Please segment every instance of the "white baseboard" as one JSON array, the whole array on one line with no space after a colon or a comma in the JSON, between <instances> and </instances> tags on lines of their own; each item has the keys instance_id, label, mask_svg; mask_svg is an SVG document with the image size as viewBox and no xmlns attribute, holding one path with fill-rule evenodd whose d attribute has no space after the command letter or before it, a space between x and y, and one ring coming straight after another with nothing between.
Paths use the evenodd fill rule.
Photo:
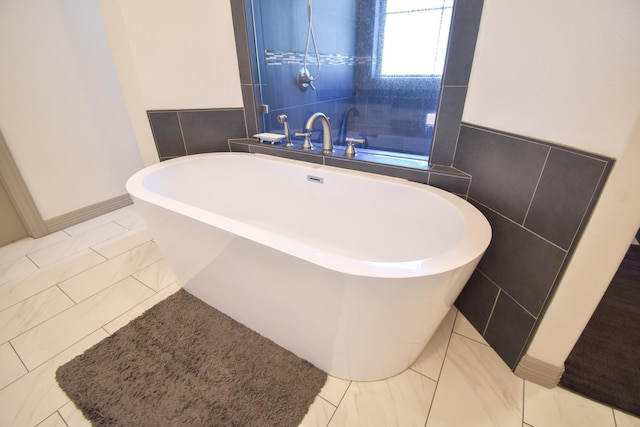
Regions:
<instances>
[{"instance_id":1,"label":"white baseboard","mask_svg":"<svg viewBox=\"0 0 640 427\"><path fill-rule=\"evenodd\" d=\"M558 385L564 371L564 366L556 366L534 358L525 354L516 368L515 374L519 377L545 387L552 388Z\"/></svg>"},{"instance_id":2,"label":"white baseboard","mask_svg":"<svg viewBox=\"0 0 640 427\"><path fill-rule=\"evenodd\" d=\"M115 210L132 204L132 201L128 193L120 196L62 215L48 220L44 221L49 234L72 226L104 214L111 212Z\"/></svg>"}]
</instances>

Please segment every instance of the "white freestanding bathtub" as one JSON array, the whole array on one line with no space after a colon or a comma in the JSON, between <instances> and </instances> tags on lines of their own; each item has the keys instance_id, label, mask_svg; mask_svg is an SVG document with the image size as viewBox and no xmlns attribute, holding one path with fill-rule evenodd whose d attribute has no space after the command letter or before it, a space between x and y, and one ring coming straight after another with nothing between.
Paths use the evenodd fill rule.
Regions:
<instances>
[{"instance_id":1,"label":"white freestanding bathtub","mask_svg":"<svg viewBox=\"0 0 640 427\"><path fill-rule=\"evenodd\" d=\"M333 376L351 380L378 380L402 372L416 360L461 291L488 245L492 234L488 222L477 209L459 197L433 187L397 179L255 154L218 153L183 157L147 167L129 179L127 188L162 252L187 291Z\"/></svg>"}]
</instances>

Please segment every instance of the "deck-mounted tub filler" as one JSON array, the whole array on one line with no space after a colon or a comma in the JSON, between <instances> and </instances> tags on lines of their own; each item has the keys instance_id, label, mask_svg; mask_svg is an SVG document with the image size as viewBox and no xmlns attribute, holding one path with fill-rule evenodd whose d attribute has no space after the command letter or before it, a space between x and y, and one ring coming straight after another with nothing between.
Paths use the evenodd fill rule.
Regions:
<instances>
[{"instance_id":1,"label":"deck-mounted tub filler","mask_svg":"<svg viewBox=\"0 0 640 427\"><path fill-rule=\"evenodd\" d=\"M333 376L358 381L379 380L402 372L417 359L460 293L491 240L491 228L481 212L460 197L430 186L399 179L249 153L217 153L182 157L144 168L128 180L127 188L155 240L186 291Z\"/></svg>"}]
</instances>

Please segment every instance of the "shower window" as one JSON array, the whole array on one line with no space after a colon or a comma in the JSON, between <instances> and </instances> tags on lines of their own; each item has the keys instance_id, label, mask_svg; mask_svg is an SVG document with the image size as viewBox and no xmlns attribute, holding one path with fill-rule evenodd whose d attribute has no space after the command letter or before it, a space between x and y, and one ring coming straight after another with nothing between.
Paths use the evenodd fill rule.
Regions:
<instances>
[{"instance_id":1,"label":"shower window","mask_svg":"<svg viewBox=\"0 0 640 427\"><path fill-rule=\"evenodd\" d=\"M379 50L378 55L380 59L379 64L378 75L382 77L425 77L442 75L447 48L449 31L453 6L453 0L385 0L381 6L384 11L380 16L381 37L378 42Z\"/></svg>"}]
</instances>

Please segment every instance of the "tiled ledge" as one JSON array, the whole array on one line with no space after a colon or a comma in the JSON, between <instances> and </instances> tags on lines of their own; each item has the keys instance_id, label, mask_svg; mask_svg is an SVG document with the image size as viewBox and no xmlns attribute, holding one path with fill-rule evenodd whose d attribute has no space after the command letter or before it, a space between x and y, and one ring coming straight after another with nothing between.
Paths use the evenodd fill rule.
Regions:
<instances>
[{"instance_id":1,"label":"tiled ledge","mask_svg":"<svg viewBox=\"0 0 640 427\"><path fill-rule=\"evenodd\" d=\"M455 168L437 165L429 165L424 161L417 159L405 158L362 150L353 158L344 157L344 147L339 146L335 148L334 153L328 155L322 154L317 144L312 151L302 151L298 143L292 148L287 148L283 146L266 144L250 138L242 138L240 139L229 139L229 149L233 152L240 152L259 153L313 163L401 178L420 183L431 185L459 195L466 198L468 194L471 176Z\"/></svg>"}]
</instances>

